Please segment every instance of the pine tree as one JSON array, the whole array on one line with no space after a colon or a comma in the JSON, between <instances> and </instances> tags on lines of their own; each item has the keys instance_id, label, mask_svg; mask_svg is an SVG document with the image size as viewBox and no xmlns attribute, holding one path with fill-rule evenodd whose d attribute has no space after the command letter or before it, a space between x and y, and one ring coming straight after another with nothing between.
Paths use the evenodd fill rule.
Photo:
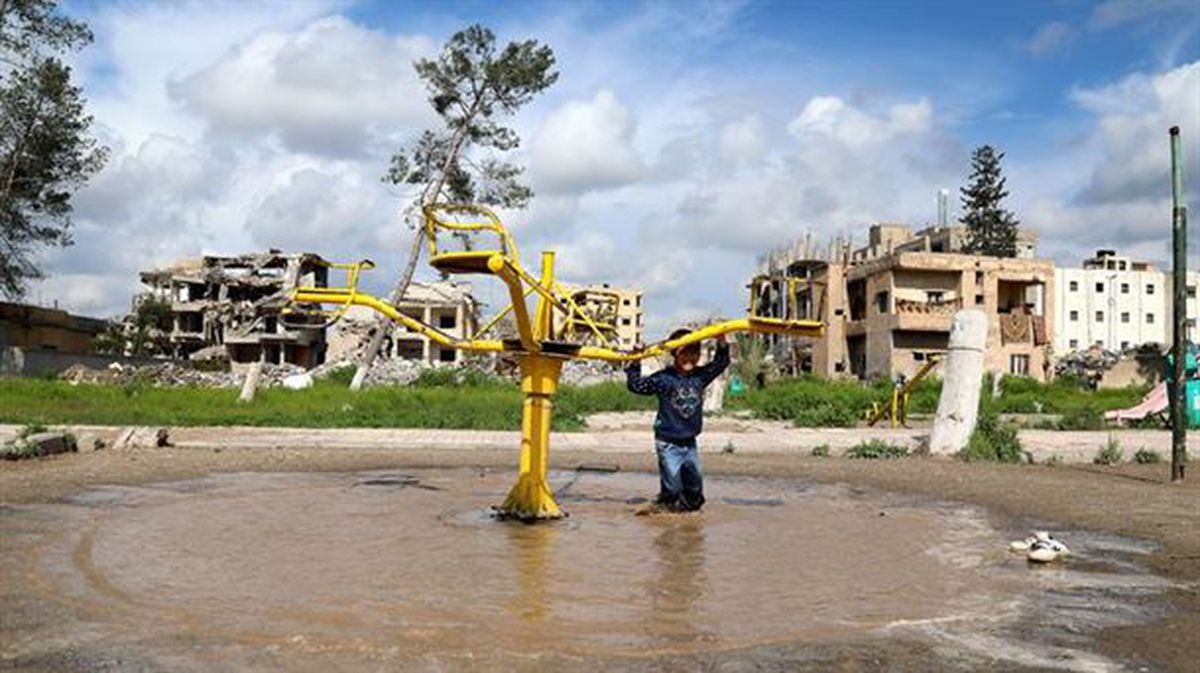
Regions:
<instances>
[{"instance_id":1,"label":"pine tree","mask_svg":"<svg viewBox=\"0 0 1200 673\"><path fill-rule=\"evenodd\" d=\"M1005 155L989 145L982 145L972 153L972 172L969 185L960 189L964 214L960 221L967 228L966 253L997 257L1015 257L1017 250L1017 237L1019 221L1013 213L1002 208L1001 202L1010 193L1004 189L1006 181L1001 172L1000 162Z\"/></svg>"}]
</instances>

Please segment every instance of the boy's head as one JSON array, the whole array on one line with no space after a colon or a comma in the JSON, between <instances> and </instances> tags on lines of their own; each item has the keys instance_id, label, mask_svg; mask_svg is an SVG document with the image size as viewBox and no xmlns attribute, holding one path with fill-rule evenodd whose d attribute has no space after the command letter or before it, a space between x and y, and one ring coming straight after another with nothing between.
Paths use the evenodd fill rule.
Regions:
<instances>
[{"instance_id":1,"label":"boy's head","mask_svg":"<svg viewBox=\"0 0 1200 673\"><path fill-rule=\"evenodd\" d=\"M676 370L682 373L689 373L694 370L698 363L701 352L700 344L698 342L683 347L674 349L671 353L674 359L674 366ZM669 340L672 341L683 337L691 333L691 330L685 329L677 329L669 335Z\"/></svg>"}]
</instances>

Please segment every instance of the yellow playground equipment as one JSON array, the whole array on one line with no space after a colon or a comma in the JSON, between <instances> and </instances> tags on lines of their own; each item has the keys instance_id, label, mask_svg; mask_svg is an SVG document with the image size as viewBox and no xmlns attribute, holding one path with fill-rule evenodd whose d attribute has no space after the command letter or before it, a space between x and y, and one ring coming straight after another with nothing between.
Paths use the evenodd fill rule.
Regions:
<instances>
[{"instance_id":1,"label":"yellow playground equipment","mask_svg":"<svg viewBox=\"0 0 1200 673\"><path fill-rule=\"evenodd\" d=\"M346 287L300 287L290 293L284 312L294 317L312 315L335 318L352 305L366 306L445 347L475 352L512 353L517 357L524 396L519 476L499 510L501 515L528 521L562 517L562 513L547 482L549 438L553 396L557 390L563 361L578 358L618 362L632 362L728 333L742 331L818 337L824 331L821 322L750 316L709 325L680 338L656 343L636 350L613 349L611 323L584 307L597 308L590 299L567 291L554 278L554 252L542 252L540 273L536 278L522 266L516 244L497 216L484 206L443 204L423 207L423 226L433 267L444 274L486 274L498 277L507 288L511 303L483 325L475 337L461 340L400 312L395 306L356 289L361 272L372 267L370 261L330 266L346 270ZM438 242L440 234L467 241L479 236L494 237L492 245L483 249L447 250ZM483 338L507 314L512 314L517 338ZM590 332L592 343L571 342L555 332L554 310L562 313L561 331ZM537 295L532 311L526 301L530 295ZM335 307L309 310L308 305Z\"/></svg>"},{"instance_id":2,"label":"yellow playground equipment","mask_svg":"<svg viewBox=\"0 0 1200 673\"><path fill-rule=\"evenodd\" d=\"M903 427L907 428L909 401L911 392L933 369L941 361L937 355L930 357L922 367L915 373L913 377L902 385L894 386L887 406L875 405L868 419L868 426L873 426L885 416L890 418L892 428Z\"/></svg>"}]
</instances>

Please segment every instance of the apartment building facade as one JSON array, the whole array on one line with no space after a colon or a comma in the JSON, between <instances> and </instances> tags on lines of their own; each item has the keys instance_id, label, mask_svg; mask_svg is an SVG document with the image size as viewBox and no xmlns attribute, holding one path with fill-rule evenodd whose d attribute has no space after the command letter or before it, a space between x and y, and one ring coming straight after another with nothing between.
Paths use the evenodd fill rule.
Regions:
<instances>
[{"instance_id":1,"label":"apartment building facade","mask_svg":"<svg viewBox=\"0 0 1200 673\"><path fill-rule=\"evenodd\" d=\"M937 238L924 233L915 240L903 225L874 225L866 247L816 260L795 260L786 267L790 296L781 300L790 317L819 319L827 326L823 338L793 340L802 371L825 377L854 377L862 379L910 377L932 359L946 352L954 313L963 308L980 308L989 318L984 367L989 371L1047 379L1051 374L1055 280L1053 262L1030 257L996 258L930 250ZM948 233L944 245L959 245Z\"/></svg>"},{"instance_id":2,"label":"apartment building facade","mask_svg":"<svg viewBox=\"0 0 1200 673\"><path fill-rule=\"evenodd\" d=\"M1148 263L1136 261L1110 250L1098 250L1094 256L1084 261L1081 268L1056 268L1056 352L1063 353L1098 346L1105 349L1120 351L1148 343L1169 344L1173 336L1172 305L1173 277ZM1200 299L1197 295L1200 274L1191 271L1187 276L1187 322L1190 340L1198 339L1196 326L1200 311Z\"/></svg>"}]
</instances>

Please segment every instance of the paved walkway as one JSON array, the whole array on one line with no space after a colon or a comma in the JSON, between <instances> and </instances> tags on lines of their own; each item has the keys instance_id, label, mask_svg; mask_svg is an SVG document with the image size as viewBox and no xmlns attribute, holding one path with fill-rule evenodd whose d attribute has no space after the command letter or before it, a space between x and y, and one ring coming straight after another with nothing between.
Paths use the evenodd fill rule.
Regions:
<instances>
[{"instance_id":1,"label":"paved walkway","mask_svg":"<svg viewBox=\"0 0 1200 673\"><path fill-rule=\"evenodd\" d=\"M519 432L433 429L305 428L235 427L182 427L169 429L170 442L174 447L202 449L227 448L300 448L316 445L326 449L465 450L515 451L520 445ZM815 446L828 445L831 454L838 455L860 442L878 439L918 450L929 429L845 428L792 428L777 424L749 424L737 430L714 429L701 436L701 450L712 453L731 447L737 453L810 453ZM1018 433L1024 449L1039 463L1057 455L1064 462L1089 462L1111 437L1119 443L1127 460L1142 447L1158 452L1163 459L1170 459L1171 435L1167 430L1074 431L1023 430ZM620 429L554 433L552 449L621 453L652 451L653 441L648 425L645 430ZM157 427L72 426L68 429L77 436L82 450L89 450L98 438L111 447L154 447ZM1200 432L1189 432L1188 450L1191 457L1200 457ZM0 443L17 435L21 426L0 424Z\"/></svg>"}]
</instances>

